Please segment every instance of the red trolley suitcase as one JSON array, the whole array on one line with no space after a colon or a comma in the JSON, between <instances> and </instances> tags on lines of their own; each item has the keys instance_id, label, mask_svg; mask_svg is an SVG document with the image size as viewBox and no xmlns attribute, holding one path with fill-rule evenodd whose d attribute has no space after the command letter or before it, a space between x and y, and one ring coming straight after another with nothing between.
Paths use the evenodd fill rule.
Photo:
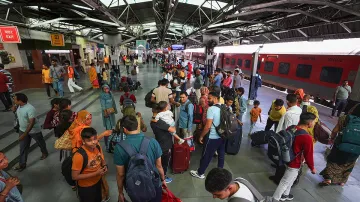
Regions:
<instances>
[{"instance_id":1,"label":"red trolley suitcase","mask_svg":"<svg viewBox=\"0 0 360 202\"><path fill-rule=\"evenodd\" d=\"M189 169L190 161L190 148L186 141L182 144L175 144L173 145L172 162L172 170L173 174L180 173L182 173Z\"/></svg>"}]
</instances>

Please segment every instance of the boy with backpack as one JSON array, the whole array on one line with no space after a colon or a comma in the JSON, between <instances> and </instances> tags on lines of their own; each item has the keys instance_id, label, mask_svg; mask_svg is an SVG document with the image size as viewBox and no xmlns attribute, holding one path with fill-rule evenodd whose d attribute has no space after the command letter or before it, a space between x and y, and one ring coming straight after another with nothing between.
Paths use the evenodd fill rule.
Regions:
<instances>
[{"instance_id":1,"label":"boy with backpack","mask_svg":"<svg viewBox=\"0 0 360 202\"><path fill-rule=\"evenodd\" d=\"M102 200L101 178L106 174L108 170L108 166L106 164L103 153L98 141L97 132L94 128L89 127L83 129L81 133L81 137L83 142L83 146L73 155L72 160L72 179L77 181L78 189L78 195L80 199L80 202L101 202Z\"/></svg>"},{"instance_id":2,"label":"boy with backpack","mask_svg":"<svg viewBox=\"0 0 360 202\"><path fill-rule=\"evenodd\" d=\"M127 136L126 140L122 141L116 145L114 153L114 163L116 164L117 176L117 180L119 195L118 202L124 202L125 200L123 190L125 186L126 191L132 202L161 202L162 194L162 186L166 186L164 171L161 162L162 151L158 142L153 138L145 137L144 134L138 131L138 122L135 116L126 116L122 118L121 123L124 132Z\"/></svg>"},{"instance_id":3,"label":"boy with backpack","mask_svg":"<svg viewBox=\"0 0 360 202\"><path fill-rule=\"evenodd\" d=\"M284 134L291 135L293 142L289 142L287 146L288 150L281 149L281 156L279 153L279 160L282 162L287 164L287 167L285 173L280 182L274 194L273 193L273 198L278 201L288 201L293 200L294 197L290 193L291 188L299 173L301 167L302 161L302 157L304 157L306 163L311 171L312 175L316 173L316 170L314 166L313 151L313 144L312 137L307 133L308 129L313 127L315 123L316 116L314 114L306 112L301 114L299 124L291 126L284 131ZM284 148L285 144L280 147ZM271 143L269 140L269 148Z\"/></svg>"},{"instance_id":4,"label":"boy with backpack","mask_svg":"<svg viewBox=\"0 0 360 202\"><path fill-rule=\"evenodd\" d=\"M135 105L137 101L135 96L134 94L130 94L130 88L127 86L123 87L124 93L120 98L120 105L122 108L122 112L124 116L128 115L136 113L135 112Z\"/></svg>"}]
</instances>

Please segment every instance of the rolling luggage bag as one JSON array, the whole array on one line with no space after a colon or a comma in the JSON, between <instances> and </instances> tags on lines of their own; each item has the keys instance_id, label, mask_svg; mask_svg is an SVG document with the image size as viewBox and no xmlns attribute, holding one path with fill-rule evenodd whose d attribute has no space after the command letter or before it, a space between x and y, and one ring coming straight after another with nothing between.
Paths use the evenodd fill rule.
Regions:
<instances>
[{"instance_id":1,"label":"rolling luggage bag","mask_svg":"<svg viewBox=\"0 0 360 202\"><path fill-rule=\"evenodd\" d=\"M190 161L190 148L186 140L183 144L175 144L173 145L172 160L172 170L173 174L180 173L182 173L189 169Z\"/></svg>"},{"instance_id":2,"label":"rolling luggage bag","mask_svg":"<svg viewBox=\"0 0 360 202\"><path fill-rule=\"evenodd\" d=\"M233 136L228 138L226 141L225 147L225 151L226 153L231 155L235 155L239 152L241 144L242 138L242 127L241 125L238 129L237 134Z\"/></svg>"},{"instance_id":3,"label":"rolling luggage bag","mask_svg":"<svg viewBox=\"0 0 360 202\"><path fill-rule=\"evenodd\" d=\"M331 135L332 131L327 127L325 123L324 123L319 120L320 121L316 123L314 127L314 136L315 140L321 143L326 145L330 145L331 143Z\"/></svg>"},{"instance_id":4,"label":"rolling luggage bag","mask_svg":"<svg viewBox=\"0 0 360 202\"><path fill-rule=\"evenodd\" d=\"M251 141L252 139L251 145L253 146L257 146L265 144L269 143L268 142L269 137L273 135L274 133L275 135L275 132L271 130L272 131L258 131L252 134L251 135Z\"/></svg>"}]
</instances>

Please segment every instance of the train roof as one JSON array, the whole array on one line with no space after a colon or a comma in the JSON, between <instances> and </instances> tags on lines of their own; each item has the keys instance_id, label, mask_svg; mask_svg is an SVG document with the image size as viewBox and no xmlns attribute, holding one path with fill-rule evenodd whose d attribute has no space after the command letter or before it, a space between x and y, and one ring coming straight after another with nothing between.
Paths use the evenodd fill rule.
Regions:
<instances>
[{"instance_id":1,"label":"train roof","mask_svg":"<svg viewBox=\"0 0 360 202\"><path fill-rule=\"evenodd\" d=\"M264 46L260 50L260 54L291 54L314 55L360 55L360 38L352 38L350 39L324 40L325 41L312 41L292 42L278 43L256 44L247 45L229 46L219 46L214 49L215 53L235 53L250 54L258 50L260 46ZM195 52L204 53L206 48L196 48L194 49L186 49L185 52Z\"/></svg>"}]
</instances>

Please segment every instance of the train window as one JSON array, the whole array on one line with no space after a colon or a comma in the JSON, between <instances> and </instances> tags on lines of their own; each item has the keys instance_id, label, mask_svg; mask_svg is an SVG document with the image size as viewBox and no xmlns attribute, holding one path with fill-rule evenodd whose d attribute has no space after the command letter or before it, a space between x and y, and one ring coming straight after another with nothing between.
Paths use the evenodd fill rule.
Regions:
<instances>
[{"instance_id":1,"label":"train window","mask_svg":"<svg viewBox=\"0 0 360 202\"><path fill-rule=\"evenodd\" d=\"M242 67L242 59L238 59L237 61L237 65L240 67Z\"/></svg>"},{"instance_id":2,"label":"train window","mask_svg":"<svg viewBox=\"0 0 360 202\"><path fill-rule=\"evenodd\" d=\"M231 65L235 65L236 59L232 58L231 61Z\"/></svg>"},{"instance_id":3,"label":"train window","mask_svg":"<svg viewBox=\"0 0 360 202\"><path fill-rule=\"evenodd\" d=\"M280 62L279 64L278 73L281 74L288 75L290 68L290 63L288 63Z\"/></svg>"},{"instance_id":4,"label":"train window","mask_svg":"<svg viewBox=\"0 0 360 202\"><path fill-rule=\"evenodd\" d=\"M273 71L274 63L272 62L265 62L264 71L271 72Z\"/></svg>"},{"instance_id":5,"label":"train window","mask_svg":"<svg viewBox=\"0 0 360 202\"><path fill-rule=\"evenodd\" d=\"M320 76L320 81L331 83L335 83L336 84L340 83L342 75L343 69L344 68L334 67L322 67L322 70Z\"/></svg>"},{"instance_id":6,"label":"train window","mask_svg":"<svg viewBox=\"0 0 360 202\"><path fill-rule=\"evenodd\" d=\"M312 65L304 64L300 64L297 66L296 75L297 77L304 78L310 78L311 73L312 69Z\"/></svg>"},{"instance_id":7,"label":"train window","mask_svg":"<svg viewBox=\"0 0 360 202\"><path fill-rule=\"evenodd\" d=\"M250 60L245 60L245 68L250 68L251 62Z\"/></svg>"},{"instance_id":8,"label":"train window","mask_svg":"<svg viewBox=\"0 0 360 202\"><path fill-rule=\"evenodd\" d=\"M226 62L225 60L226 64L228 64L230 63L230 59L228 58L226 58Z\"/></svg>"}]
</instances>

